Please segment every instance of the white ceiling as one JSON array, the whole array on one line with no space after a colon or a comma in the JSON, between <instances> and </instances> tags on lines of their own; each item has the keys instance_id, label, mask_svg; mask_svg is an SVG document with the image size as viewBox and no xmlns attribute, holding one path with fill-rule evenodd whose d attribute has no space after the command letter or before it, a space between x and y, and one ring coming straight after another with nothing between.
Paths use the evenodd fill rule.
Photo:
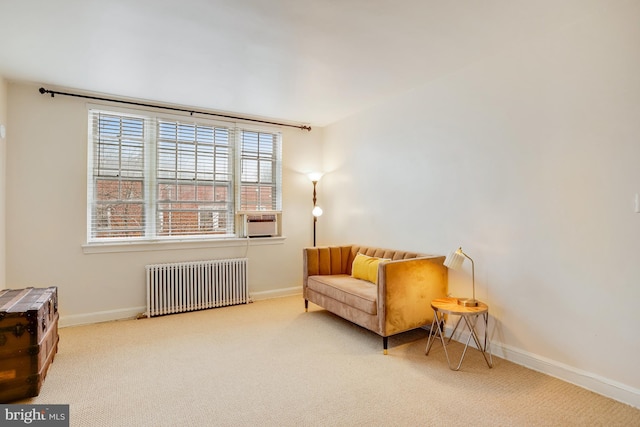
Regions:
<instances>
[{"instance_id":1,"label":"white ceiling","mask_svg":"<svg viewBox=\"0 0 640 427\"><path fill-rule=\"evenodd\" d=\"M0 0L0 77L125 97L318 125L329 124L396 94L424 84L497 52L529 37L559 28L602 10L611 0L244 0Z\"/></svg>"}]
</instances>

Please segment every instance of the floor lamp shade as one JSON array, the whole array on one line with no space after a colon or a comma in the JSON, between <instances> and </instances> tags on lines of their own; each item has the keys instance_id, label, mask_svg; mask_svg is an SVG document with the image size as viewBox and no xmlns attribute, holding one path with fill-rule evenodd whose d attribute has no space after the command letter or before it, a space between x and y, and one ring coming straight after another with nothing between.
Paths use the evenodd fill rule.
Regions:
<instances>
[{"instance_id":1,"label":"floor lamp shade","mask_svg":"<svg viewBox=\"0 0 640 427\"><path fill-rule=\"evenodd\" d=\"M455 270L459 270L461 269L465 259L470 259L472 266L472 286L473 298L458 298L458 304L465 306L473 307L478 305L478 302L475 297L475 272L474 263L473 259L463 252L461 247L456 250L451 252L446 258L443 264L448 268Z\"/></svg>"}]
</instances>

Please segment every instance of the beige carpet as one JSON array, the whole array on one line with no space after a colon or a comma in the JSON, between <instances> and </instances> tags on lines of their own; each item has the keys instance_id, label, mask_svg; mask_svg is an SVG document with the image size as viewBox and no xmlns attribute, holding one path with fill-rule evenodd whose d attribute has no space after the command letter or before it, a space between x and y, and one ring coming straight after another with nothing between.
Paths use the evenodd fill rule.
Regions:
<instances>
[{"instance_id":1,"label":"beige carpet","mask_svg":"<svg viewBox=\"0 0 640 427\"><path fill-rule=\"evenodd\" d=\"M60 348L39 396L19 403L70 404L71 426L421 426L444 425L517 426L640 426L640 410L494 357L494 369L489 369L476 349L468 353L460 372L449 371L441 346L437 342L429 356L425 356L426 330L417 330L389 338L389 355L382 355L380 337L341 319L311 304L309 313L304 313L302 297L289 297L243 305L149 319L114 322L60 329ZM462 344L452 343L450 348L460 354Z\"/></svg>"}]
</instances>

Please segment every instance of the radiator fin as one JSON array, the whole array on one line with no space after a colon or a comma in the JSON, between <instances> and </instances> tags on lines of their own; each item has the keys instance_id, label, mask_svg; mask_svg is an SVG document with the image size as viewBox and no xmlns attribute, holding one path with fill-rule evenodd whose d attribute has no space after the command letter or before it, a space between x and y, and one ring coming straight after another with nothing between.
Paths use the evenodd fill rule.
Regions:
<instances>
[{"instance_id":1,"label":"radiator fin","mask_svg":"<svg viewBox=\"0 0 640 427\"><path fill-rule=\"evenodd\" d=\"M173 263L146 265L147 298L147 317L156 316L240 304L249 303L249 297L247 271L248 261L247 258L227 259Z\"/></svg>"}]
</instances>

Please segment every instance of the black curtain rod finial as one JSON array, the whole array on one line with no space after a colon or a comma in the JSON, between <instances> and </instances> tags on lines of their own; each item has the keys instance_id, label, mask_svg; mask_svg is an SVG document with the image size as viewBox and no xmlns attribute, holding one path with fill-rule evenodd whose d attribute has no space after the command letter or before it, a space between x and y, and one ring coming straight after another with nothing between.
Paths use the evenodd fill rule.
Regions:
<instances>
[{"instance_id":1,"label":"black curtain rod finial","mask_svg":"<svg viewBox=\"0 0 640 427\"><path fill-rule=\"evenodd\" d=\"M40 94L50 93L52 98L55 96L55 92L47 90L42 87L40 87L39 90Z\"/></svg>"}]
</instances>

